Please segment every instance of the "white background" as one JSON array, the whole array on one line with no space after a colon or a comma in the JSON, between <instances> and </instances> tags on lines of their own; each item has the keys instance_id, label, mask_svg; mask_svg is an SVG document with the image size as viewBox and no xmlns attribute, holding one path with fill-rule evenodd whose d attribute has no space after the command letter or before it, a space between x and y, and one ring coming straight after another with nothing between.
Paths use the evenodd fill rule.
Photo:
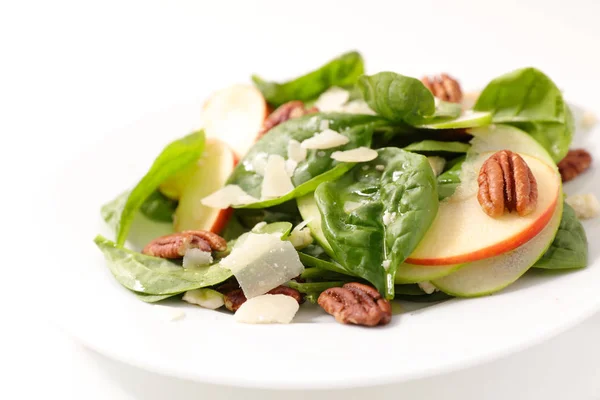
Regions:
<instances>
[{"instance_id":1,"label":"white background","mask_svg":"<svg viewBox=\"0 0 600 400\"><path fill-rule=\"evenodd\" d=\"M66 289L48 284L52 271L44 270L43 255L36 252L36 244L52 233L50 227L36 225L36 202L41 202L52 187L55 172L84 149L153 112L181 103L201 99L214 89L248 79L248 73L257 72L270 79L296 75L341 52L355 47L363 52L370 72L385 68L411 75L449 71L471 88L509 69L525 65L537 65L559 82L569 82L566 95L597 93L600 89L597 78L600 2L592 0L552 1L323 1L105 1L91 2L58 0L49 2L0 2L0 164L2 172L3 245L2 312L0 354L3 378L0 387L0 398L162 399L167 398L279 398L280 394L232 391L166 379L114 363L73 343L51 324L53 291ZM506 360L433 380L401 386L330 394L327 398L365 396L424 398L506 398L510 392L515 398L574 399L600 399L600 345L600 316L546 344ZM68 243L54 250L68 257ZM243 366L234 363L235 373L243 373ZM75 182L83 189L94 182ZM301 397L286 393L287 400Z\"/></svg>"}]
</instances>

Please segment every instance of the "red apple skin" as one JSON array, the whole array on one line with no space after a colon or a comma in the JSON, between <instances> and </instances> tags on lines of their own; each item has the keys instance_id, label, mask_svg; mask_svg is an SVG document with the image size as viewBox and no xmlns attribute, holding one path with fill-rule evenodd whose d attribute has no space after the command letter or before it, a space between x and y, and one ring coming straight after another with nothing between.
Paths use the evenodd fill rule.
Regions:
<instances>
[{"instance_id":1,"label":"red apple skin","mask_svg":"<svg viewBox=\"0 0 600 400\"><path fill-rule=\"evenodd\" d=\"M218 214L210 229L210 231L216 234L220 234L226 226L233 214L234 210L232 207L225 209L221 210ZM232 150L233 158L233 168L235 168L239 161L237 156Z\"/></svg>"},{"instance_id":2,"label":"red apple skin","mask_svg":"<svg viewBox=\"0 0 600 400\"><path fill-rule=\"evenodd\" d=\"M452 257L428 259L425 258L421 259L406 258L406 262L411 264L436 266L445 265L460 264L479 260L496 256L512 250L524 244L533 238L542 231L545 226L549 223L556 208L559 195L558 192L551 206L544 211L537 220L526 229L513 236L495 244L470 253Z\"/></svg>"}]
</instances>

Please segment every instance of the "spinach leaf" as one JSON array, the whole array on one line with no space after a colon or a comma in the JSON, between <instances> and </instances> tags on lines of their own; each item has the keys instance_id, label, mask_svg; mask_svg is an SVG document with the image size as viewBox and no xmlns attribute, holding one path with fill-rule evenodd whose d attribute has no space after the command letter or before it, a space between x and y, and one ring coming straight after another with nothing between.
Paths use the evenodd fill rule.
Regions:
<instances>
[{"instance_id":1,"label":"spinach leaf","mask_svg":"<svg viewBox=\"0 0 600 400\"><path fill-rule=\"evenodd\" d=\"M261 91L268 103L275 107L277 107L289 101L295 100L308 101L316 98L332 86L346 86L354 84L364 72L364 64L361 55L357 52L348 52L329 62L318 69L295 79L284 83L268 82L256 75L252 75L252 79L257 88Z\"/></svg>"},{"instance_id":2,"label":"spinach leaf","mask_svg":"<svg viewBox=\"0 0 600 400\"><path fill-rule=\"evenodd\" d=\"M140 211L147 217L152 220L159 222L173 222L173 215L177 207L178 202L163 195L160 191L156 190L144 201L140 207Z\"/></svg>"},{"instance_id":3,"label":"spinach leaf","mask_svg":"<svg viewBox=\"0 0 600 400\"><path fill-rule=\"evenodd\" d=\"M465 156L463 156L458 158L451 161L451 165L448 169L437 177L438 189L439 201L449 197L453 194L460 183L460 175Z\"/></svg>"},{"instance_id":4,"label":"spinach leaf","mask_svg":"<svg viewBox=\"0 0 600 400\"><path fill-rule=\"evenodd\" d=\"M316 267L312 267L310 268L306 268L302 274L301 273L301 278L311 281L345 281L354 280L356 279L348 275Z\"/></svg>"},{"instance_id":5,"label":"spinach leaf","mask_svg":"<svg viewBox=\"0 0 600 400\"><path fill-rule=\"evenodd\" d=\"M336 260L349 272L370 282L389 299L394 297L394 278L397 267L409 256L420 241L433 221L438 209L438 197L434 175L426 157L395 148L378 149L379 156L373 161L356 166L347 174L338 180L321 184L315 192L315 198L322 216L322 229L334 252Z\"/></svg>"},{"instance_id":6,"label":"spinach leaf","mask_svg":"<svg viewBox=\"0 0 600 400\"><path fill-rule=\"evenodd\" d=\"M325 257L329 259L318 258L302 252L298 252L300 260L305 266L318 268L320 269L329 271L345 275L357 276L350 271L349 271L341 265L333 260L327 257Z\"/></svg>"},{"instance_id":7,"label":"spinach leaf","mask_svg":"<svg viewBox=\"0 0 600 400\"><path fill-rule=\"evenodd\" d=\"M203 152L205 140L205 136L203 131L198 131L190 134L167 145L161 153L155 160L150 169L131 192L124 203L119 203L120 208L115 208L113 218L118 219L117 230L117 238L116 242L120 247L125 243L134 217L137 212L146 200L159 186L165 179L196 161Z\"/></svg>"},{"instance_id":8,"label":"spinach leaf","mask_svg":"<svg viewBox=\"0 0 600 400\"><path fill-rule=\"evenodd\" d=\"M566 203L564 203L563 215L555 238L550 247L546 252L536 263L533 267L545 269L570 269L583 268L587 266L588 248L586 233L581 223L577 218L574 209Z\"/></svg>"},{"instance_id":9,"label":"spinach leaf","mask_svg":"<svg viewBox=\"0 0 600 400\"><path fill-rule=\"evenodd\" d=\"M469 150L470 146L468 143L456 142L448 142L433 140L422 140L424 141L416 142L412 143L404 148L404 150L420 153L465 153Z\"/></svg>"},{"instance_id":10,"label":"spinach leaf","mask_svg":"<svg viewBox=\"0 0 600 400\"><path fill-rule=\"evenodd\" d=\"M347 172L355 164L335 161L330 157L333 152L347 150L364 146L369 147L373 132L377 127L388 125L387 121L375 116L338 113L320 113L289 120L273 128L258 141L238 164L227 183L238 185L247 193L257 198L261 198L261 187L264 177L256 171L255 162L261 159L265 160L271 155L279 155L287 159L288 142L293 139L300 142L311 137L316 133L322 131L321 122L327 121L330 128L347 137L349 141L346 145L326 150L309 150L306 159L298 164L291 179L295 189L285 195L275 199L265 200L246 205L240 208L262 208L271 207L312 192L320 183L335 179Z\"/></svg>"},{"instance_id":11,"label":"spinach leaf","mask_svg":"<svg viewBox=\"0 0 600 400\"><path fill-rule=\"evenodd\" d=\"M425 118L433 116L436 110L434 98L430 91L417 79L390 72L381 72L371 76L364 76L360 77L358 85L362 92L364 99L371 109L381 116L391 121L398 122L405 122L412 125L422 123Z\"/></svg>"},{"instance_id":12,"label":"spinach leaf","mask_svg":"<svg viewBox=\"0 0 600 400\"><path fill-rule=\"evenodd\" d=\"M190 290L214 285L222 282L232 276L232 272L216 264L207 267L189 268L184 268L170 261L160 258L148 256L126 249L99 235L93 240L104 255L111 271L119 283L128 289L140 293L155 295L162 295L175 294Z\"/></svg>"},{"instance_id":13,"label":"spinach leaf","mask_svg":"<svg viewBox=\"0 0 600 400\"><path fill-rule=\"evenodd\" d=\"M573 117L559 89L550 78L540 71L534 68L523 68L501 76L491 81L482 92L474 107L475 111L489 111L493 113L493 122L513 125L527 132L532 136L549 151L555 161L560 161L566 154L572 139L574 128Z\"/></svg>"},{"instance_id":14,"label":"spinach leaf","mask_svg":"<svg viewBox=\"0 0 600 400\"><path fill-rule=\"evenodd\" d=\"M293 281L289 281L286 285L292 288L297 290L302 293L317 293L319 294L324 291L330 288L335 287L340 287L344 285L348 281L323 282L300 283Z\"/></svg>"}]
</instances>

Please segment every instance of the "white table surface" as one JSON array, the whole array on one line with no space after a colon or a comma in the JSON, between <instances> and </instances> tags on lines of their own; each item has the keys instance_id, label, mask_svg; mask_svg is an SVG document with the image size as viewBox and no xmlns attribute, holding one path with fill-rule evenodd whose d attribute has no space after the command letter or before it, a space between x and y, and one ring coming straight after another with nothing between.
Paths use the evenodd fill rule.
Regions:
<instances>
[{"instance_id":1,"label":"white table surface","mask_svg":"<svg viewBox=\"0 0 600 400\"><path fill-rule=\"evenodd\" d=\"M370 24L386 24L392 39L403 38L393 49L413 47L420 40L438 51L421 55L431 64L430 72L461 71L482 44L498 46L498 51L521 59L523 64L543 65L559 78L573 73L572 67L552 63L553 58L578 54L595 60L598 56L600 1L574 0L567 2L543 0L489 2L481 1L422 1L408 2L346 1L344 8L327 1L310 1L300 4L280 1L225 2L177 1L116 1L88 2L61 0L49 2L1 2L0 7L0 135L2 141L3 209L18 209L5 217L1 238L22 251L5 251L4 276L5 287L2 292L0 334L1 399L57 398L64 399L249 399L304 399L308 394L263 392L195 384L162 377L113 362L78 345L51 323L53 288L46 288L41 274L34 289L22 284L25 271L18 268L22 254L35 254L35 235L30 234L35 222L35 201L43 201L42 187L52 183L52 174L82 149L149 113L244 79L265 56L273 60L271 70L259 70L266 76L284 77L283 60L312 51L323 61L346 49L370 47L359 32ZM311 398L345 399L370 396L374 398L515 399L600 399L600 314L546 343L492 364L409 384L331 393L313 392ZM452 56L443 41L460 37L467 57ZM598 71L584 61L576 66L582 86ZM499 56L493 72L504 72L515 63ZM297 74L315 63L298 61ZM328 48L309 48L316 41L326 41ZM447 18L458 7L463 19ZM505 43L512 41L516 44L510 51ZM524 37L536 45L523 44ZM566 31L571 41L563 40Z\"/></svg>"}]
</instances>

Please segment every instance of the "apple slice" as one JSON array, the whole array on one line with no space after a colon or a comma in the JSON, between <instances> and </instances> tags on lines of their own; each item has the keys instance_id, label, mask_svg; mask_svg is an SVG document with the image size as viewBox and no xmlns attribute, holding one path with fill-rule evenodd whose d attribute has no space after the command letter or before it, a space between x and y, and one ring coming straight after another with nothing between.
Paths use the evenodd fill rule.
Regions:
<instances>
[{"instance_id":1,"label":"apple slice","mask_svg":"<svg viewBox=\"0 0 600 400\"><path fill-rule=\"evenodd\" d=\"M466 264L446 265L437 266L425 265L417 265L405 263L402 263L397 269L395 277L395 284L407 284L418 283L426 281L431 281L435 279L438 279L453 273Z\"/></svg>"},{"instance_id":2,"label":"apple slice","mask_svg":"<svg viewBox=\"0 0 600 400\"><path fill-rule=\"evenodd\" d=\"M476 195L478 186L476 178L482 163L494 153L481 153L467 166L463 165L462 182L454 195L441 203L435 220L423 239L415 250L406 261L411 264L428 265L448 265L468 262L496 256L514 249L531 240L547 225L555 211L561 189L560 177L553 168L539 159L523 154L521 155L531 170L538 183L538 199L536 208L532 213L526 216L510 213L497 218L490 217L482 209ZM472 168L472 173L464 172Z\"/></svg>"},{"instance_id":3,"label":"apple slice","mask_svg":"<svg viewBox=\"0 0 600 400\"><path fill-rule=\"evenodd\" d=\"M551 220L547 225L535 238L513 251L491 258L467 264L457 271L445 277L431 281L437 288L450 295L461 297L474 297L486 295L496 292L508 286L514 282L536 263L539 258L544 254L553 241L561 221L563 208L563 203L559 202L554 212Z\"/></svg>"},{"instance_id":4,"label":"apple slice","mask_svg":"<svg viewBox=\"0 0 600 400\"><path fill-rule=\"evenodd\" d=\"M179 204L175 212L174 223L175 231L194 230L207 230L218 233L224 228L234 209L220 209L203 206L201 200L224 186L226 181L236 165L237 160L232 150L223 142L217 139L212 138L207 140L203 154L187 175L182 175L183 182L176 184L183 188L180 195Z\"/></svg>"},{"instance_id":5,"label":"apple slice","mask_svg":"<svg viewBox=\"0 0 600 400\"><path fill-rule=\"evenodd\" d=\"M471 128L486 126L492 124L492 113L488 112L481 112L469 110L465 110L459 117L453 119L430 123L416 126L419 128L430 129L448 129Z\"/></svg>"},{"instance_id":6,"label":"apple slice","mask_svg":"<svg viewBox=\"0 0 600 400\"><path fill-rule=\"evenodd\" d=\"M265 100L261 92L252 85L234 85L216 92L207 100L202 111L202 119L207 137L217 138L228 144L240 159L244 156L257 139L263 123L268 114L268 108Z\"/></svg>"},{"instance_id":7,"label":"apple slice","mask_svg":"<svg viewBox=\"0 0 600 400\"><path fill-rule=\"evenodd\" d=\"M297 199L297 203L299 211L302 217L307 223L313 237L329 256L333 257L333 251L322 230L322 218L314 197L314 193L310 193Z\"/></svg>"}]
</instances>

